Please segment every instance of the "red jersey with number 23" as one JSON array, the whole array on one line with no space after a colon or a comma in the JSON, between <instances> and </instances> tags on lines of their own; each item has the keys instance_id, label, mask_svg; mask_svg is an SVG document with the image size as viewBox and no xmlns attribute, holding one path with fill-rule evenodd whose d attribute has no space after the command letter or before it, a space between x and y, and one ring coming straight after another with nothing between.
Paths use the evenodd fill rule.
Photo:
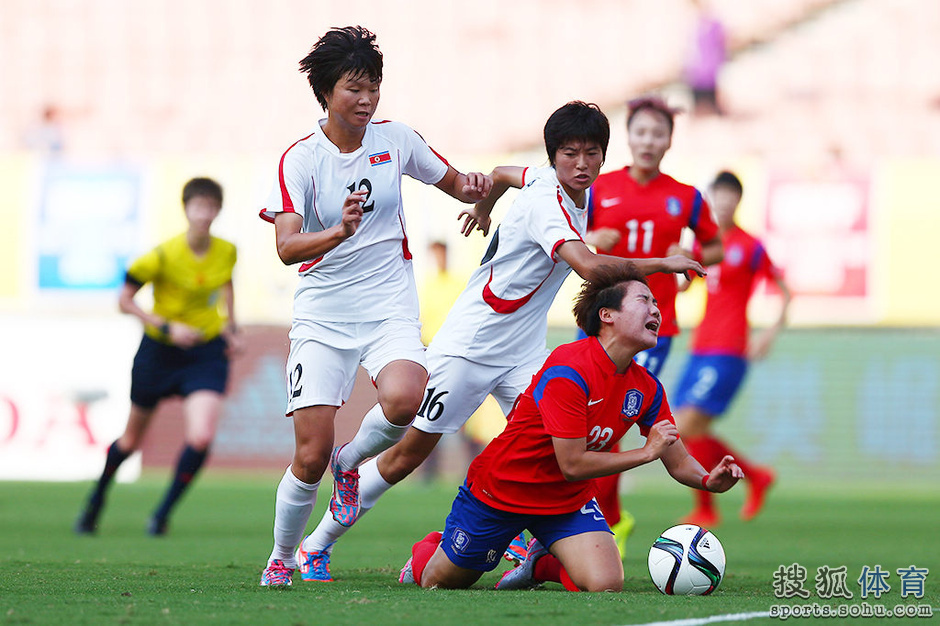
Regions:
<instances>
[{"instance_id":1,"label":"red jersey with number 23","mask_svg":"<svg viewBox=\"0 0 940 626\"><path fill-rule=\"evenodd\" d=\"M620 241L608 251L598 250L599 253L628 258L657 258L667 256L669 247L680 242L682 229L688 227L693 231L698 242L703 243L713 239L718 235L718 227L703 196L695 187L681 183L662 172L646 184L641 184L631 177L628 167L600 175L591 188L588 229L613 228L620 233ZM662 317L660 336L675 336L679 331L675 311L677 288L676 275L656 272L648 276L649 288L657 300Z\"/></svg>"},{"instance_id":2,"label":"red jersey with number 23","mask_svg":"<svg viewBox=\"0 0 940 626\"><path fill-rule=\"evenodd\" d=\"M661 383L643 367L631 362L626 372L620 374L595 336L560 346L551 353L507 418L507 426L472 463L468 472L467 483L473 495L489 506L504 511L545 515L568 513L578 510L594 496L594 480L567 481L563 476L555 455L552 437L568 439L585 438L588 451L609 451L635 423L645 437L653 424L660 420L674 421Z\"/></svg>"}]
</instances>

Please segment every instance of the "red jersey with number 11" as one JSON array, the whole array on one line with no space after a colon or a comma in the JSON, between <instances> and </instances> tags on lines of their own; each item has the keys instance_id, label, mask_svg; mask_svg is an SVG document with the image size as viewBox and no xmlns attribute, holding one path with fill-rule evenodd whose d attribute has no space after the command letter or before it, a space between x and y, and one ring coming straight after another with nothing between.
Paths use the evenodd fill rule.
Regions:
<instances>
[{"instance_id":1,"label":"red jersey with number 11","mask_svg":"<svg viewBox=\"0 0 940 626\"><path fill-rule=\"evenodd\" d=\"M692 186L684 184L665 174L661 173L646 184L641 184L631 177L627 168L600 175L591 188L588 229L613 228L621 234L620 241L610 250L597 252L627 258L655 258L667 256L669 247L679 243L683 228L689 227L701 243L714 239L718 233L718 227L702 194ZM677 288L676 275L656 272L648 277L649 287L657 301L662 317L659 336L674 336L679 332L675 311Z\"/></svg>"}]
</instances>

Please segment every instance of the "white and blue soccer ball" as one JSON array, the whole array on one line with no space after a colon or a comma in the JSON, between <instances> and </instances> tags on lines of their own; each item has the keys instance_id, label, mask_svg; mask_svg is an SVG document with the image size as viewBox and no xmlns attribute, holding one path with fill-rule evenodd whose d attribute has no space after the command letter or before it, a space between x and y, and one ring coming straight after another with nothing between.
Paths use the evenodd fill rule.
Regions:
<instances>
[{"instance_id":1,"label":"white and blue soccer ball","mask_svg":"<svg viewBox=\"0 0 940 626\"><path fill-rule=\"evenodd\" d=\"M668 529L657 538L650 549L648 560L649 573L654 584L664 595L707 595L716 589L723 578L726 562L724 550L716 536L708 530L693 524L681 524Z\"/></svg>"}]
</instances>

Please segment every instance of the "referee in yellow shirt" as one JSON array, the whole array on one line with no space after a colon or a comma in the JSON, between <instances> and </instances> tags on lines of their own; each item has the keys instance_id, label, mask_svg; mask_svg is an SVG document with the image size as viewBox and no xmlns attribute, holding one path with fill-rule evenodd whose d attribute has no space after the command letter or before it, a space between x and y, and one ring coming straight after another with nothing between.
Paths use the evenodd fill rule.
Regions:
<instances>
[{"instance_id":1,"label":"referee in yellow shirt","mask_svg":"<svg viewBox=\"0 0 940 626\"><path fill-rule=\"evenodd\" d=\"M210 178L194 178L184 185L182 199L188 226L187 231L162 243L133 262L128 270L119 298L120 310L141 320L144 325L144 335L133 363L130 414L124 433L109 446L105 467L73 529L80 534L95 533L107 489L120 464L139 448L159 401L170 396L182 396L185 421L185 440L172 481L162 501L149 520L148 533L158 536L165 534L170 512L205 461L214 438L229 374L229 355L240 348L235 319L232 274L236 259L236 246L210 234L210 228L222 208L223 192L219 184ZM146 283L153 283L153 312L147 312L135 302L135 296Z\"/></svg>"}]
</instances>

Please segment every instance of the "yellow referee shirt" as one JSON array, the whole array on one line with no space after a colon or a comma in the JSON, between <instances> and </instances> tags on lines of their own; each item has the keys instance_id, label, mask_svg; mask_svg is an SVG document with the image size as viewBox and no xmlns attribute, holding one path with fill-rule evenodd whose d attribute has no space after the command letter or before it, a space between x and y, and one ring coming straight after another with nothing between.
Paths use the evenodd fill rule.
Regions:
<instances>
[{"instance_id":1,"label":"yellow referee shirt","mask_svg":"<svg viewBox=\"0 0 940 626\"><path fill-rule=\"evenodd\" d=\"M180 322L202 331L206 342L221 334L226 322L226 312L221 297L221 287L230 282L237 255L235 244L212 236L207 253L201 256L195 255L188 244L185 233L166 241L134 261L127 272L127 278L140 284L153 283L154 312L169 321ZM145 329L147 335L159 341L166 341L159 329L148 325Z\"/></svg>"}]
</instances>

